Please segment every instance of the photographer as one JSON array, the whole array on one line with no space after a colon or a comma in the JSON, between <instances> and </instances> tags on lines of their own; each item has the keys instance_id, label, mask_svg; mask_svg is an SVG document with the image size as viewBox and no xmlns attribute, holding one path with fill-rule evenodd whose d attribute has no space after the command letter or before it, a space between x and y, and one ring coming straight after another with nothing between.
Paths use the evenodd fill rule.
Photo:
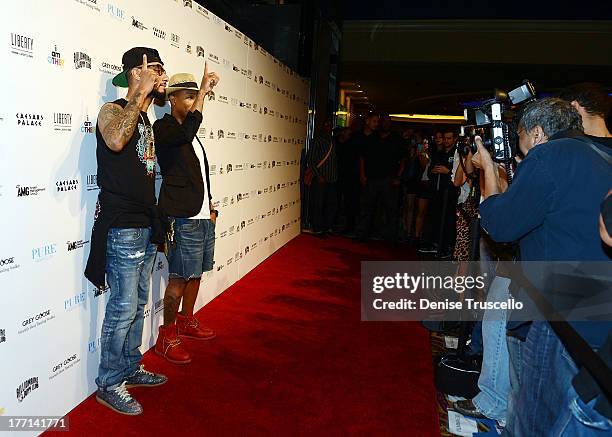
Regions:
<instances>
[{"instance_id":1,"label":"photographer","mask_svg":"<svg viewBox=\"0 0 612 437\"><path fill-rule=\"evenodd\" d=\"M513 184L502 194L497 168L479 137L475 137L478 150L473 159L475 165L484 169L485 177L483 194L486 199L480 206L482 228L497 242L519 241L522 260L560 261L565 260L609 260L602 246L597 229L600 203L612 185L612 170L600 153L578 138L568 138L582 132L581 118L571 104L558 98L547 98L531 104L526 108L518 126L519 146L525 157L519 165ZM548 322L541 321L521 325L508 332L514 338L524 338L523 342L508 342L511 364L511 392L508 410L507 434L517 436L566 435L565 423L558 423L558 410L565 411L580 400L580 413L588 417L572 429L573 435L585 435L589 431L600 430L610 432L610 423L602 414L605 399L579 399L575 393L581 389L572 385L572 380L579 370L552 329ZM596 350L601 347L612 326L609 322L571 323L575 330Z\"/></svg>"}]
</instances>

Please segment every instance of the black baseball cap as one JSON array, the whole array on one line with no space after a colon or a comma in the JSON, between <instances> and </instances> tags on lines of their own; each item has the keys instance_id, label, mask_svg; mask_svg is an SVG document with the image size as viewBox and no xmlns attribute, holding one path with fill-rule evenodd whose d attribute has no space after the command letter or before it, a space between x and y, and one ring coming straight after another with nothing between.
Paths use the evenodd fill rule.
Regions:
<instances>
[{"instance_id":1,"label":"black baseball cap","mask_svg":"<svg viewBox=\"0 0 612 437\"><path fill-rule=\"evenodd\" d=\"M128 84L127 72L133 68L142 65L142 61L143 55L147 55L147 63L159 63L163 65L160 55L156 49L145 47L134 47L124 53L122 57L123 71L113 78L112 82L114 86L127 88Z\"/></svg>"}]
</instances>

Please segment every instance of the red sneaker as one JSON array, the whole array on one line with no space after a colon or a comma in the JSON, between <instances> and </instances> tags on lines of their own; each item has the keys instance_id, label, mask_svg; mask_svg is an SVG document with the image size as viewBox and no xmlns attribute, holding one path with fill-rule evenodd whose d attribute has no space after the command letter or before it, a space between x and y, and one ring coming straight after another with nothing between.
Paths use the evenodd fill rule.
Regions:
<instances>
[{"instance_id":1,"label":"red sneaker","mask_svg":"<svg viewBox=\"0 0 612 437\"><path fill-rule=\"evenodd\" d=\"M176 321L178 328L178 334L185 337L194 339L203 340L208 340L213 338L216 336L215 332L211 329L206 327L200 326L200 322L193 316L185 316L178 312Z\"/></svg>"},{"instance_id":2,"label":"red sneaker","mask_svg":"<svg viewBox=\"0 0 612 437\"><path fill-rule=\"evenodd\" d=\"M176 364L187 364L191 362L190 354L182 347L180 337L178 337L177 325L174 324L166 327L162 326L159 327L159 333L155 347L155 353L163 357L170 362Z\"/></svg>"}]
</instances>

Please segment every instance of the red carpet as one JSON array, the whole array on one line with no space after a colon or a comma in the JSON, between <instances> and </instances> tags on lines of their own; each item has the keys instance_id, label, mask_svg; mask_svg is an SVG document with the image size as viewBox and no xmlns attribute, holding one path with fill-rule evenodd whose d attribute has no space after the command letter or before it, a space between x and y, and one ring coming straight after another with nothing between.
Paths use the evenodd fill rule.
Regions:
<instances>
[{"instance_id":1,"label":"red carpet","mask_svg":"<svg viewBox=\"0 0 612 437\"><path fill-rule=\"evenodd\" d=\"M186 342L195 359L189 366L170 365L149 351L143 359L148 369L168 374L169 382L162 387L131 389L132 394L143 404L144 414L137 417L121 416L100 405L91 396L69 414L71 432L81 435L282 435L368 435L439 436L429 336L418 324L403 322L360 322L360 260L394 259L399 255L381 244L369 247L336 237L321 239L303 234L284 247L199 312L198 317L217 331L219 337L209 342ZM412 259L411 253L402 253L403 259Z\"/></svg>"}]
</instances>

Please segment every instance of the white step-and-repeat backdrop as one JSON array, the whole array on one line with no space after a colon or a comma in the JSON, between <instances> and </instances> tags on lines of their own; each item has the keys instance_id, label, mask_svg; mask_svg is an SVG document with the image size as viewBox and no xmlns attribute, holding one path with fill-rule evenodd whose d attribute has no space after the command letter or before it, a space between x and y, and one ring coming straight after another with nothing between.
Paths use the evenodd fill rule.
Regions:
<instances>
[{"instance_id":1,"label":"white step-and-repeat backdrop","mask_svg":"<svg viewBox=\"0 0 612 437\"><path fill-rule=\"evenodd\" d=\"M125 90L113 87L110 80L121 68L122 52L137 45L157 48L169 73L190 72L201 79L205 62L222 77L214 100L205 103L203 124L198 135L207 149L215 207L221 211L217 227L214 271L203 276L197 308L201 308L300 232L299 160L306 133L309 84L235 28L190 0L9 0L0 5L0 82L3 86L0 108L0 415L63 415L94 391L99 356L100 332L108 290L99 292L83 277L97 195L95 122L101 104L124 96ZM167 260L159 253L153 272L151 295L146 311L143 351L153 346L163 311L163 294L167 281ZM151 120L161 117L170 108L151 106L149 113Z\"/></svg>"}]
</instances>

